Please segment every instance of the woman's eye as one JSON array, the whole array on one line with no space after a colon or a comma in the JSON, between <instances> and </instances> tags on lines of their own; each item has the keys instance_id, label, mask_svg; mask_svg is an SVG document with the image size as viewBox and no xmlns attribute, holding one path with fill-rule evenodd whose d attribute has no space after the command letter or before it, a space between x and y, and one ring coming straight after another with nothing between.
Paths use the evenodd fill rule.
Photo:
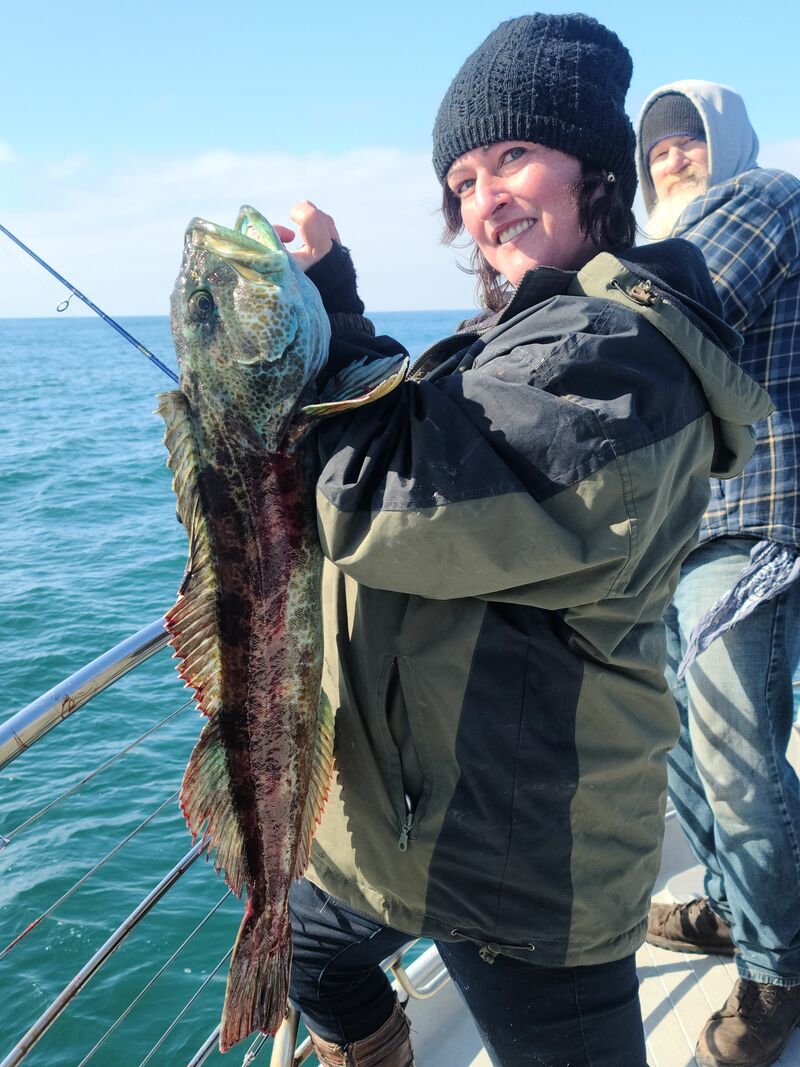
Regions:
<instances>
[{"instance_id":1,"label":"woman's eye","mask_svg":"<svg viewBox=\"0 0 800 1067\"><path fill-rule=\"evenodd\" d=\"M525 154L525 148L521 146L517 146L507 151L504 155L503 162L512 162L517 160Z\"/></svg>"},{"instance_id":2,"label":"woman's eye","mask_svg":"<svg viewBox=\"0 0 800 1067\"><path fill-rule=\"evenodd\" d=\"M188 301L188 312L195 321L206 321L213 315L215 307L213 296L209 291L200 289L194 292L190 297Z\"/></svg>"},{"instance_id":3,"label":"woman's eye","mask_svg":"<svg viewBox=\"0 0 800 1067\"><path fill-rule=\"evenodd\" d=\"M456 183L452 189L452 191L457 198L463 198L463 196L471 191L475 183L475 179L469 178L471 179L464 179Z\"/></svg>"}]
</instances>

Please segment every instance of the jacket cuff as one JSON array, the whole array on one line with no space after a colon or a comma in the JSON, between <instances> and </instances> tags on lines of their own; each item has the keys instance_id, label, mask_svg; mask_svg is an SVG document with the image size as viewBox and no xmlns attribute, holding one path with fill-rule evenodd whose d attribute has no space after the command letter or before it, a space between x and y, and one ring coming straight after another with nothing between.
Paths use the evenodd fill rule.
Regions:
<instances>
[{"instance_id":1,"label":"jacket cuff","mask_svg":"<svg viewBox=\"0 0 800 1067\"><path fill-rule=\"evenodd\" d=\"M326 311L331 315L343 313L361 316L364 311L364 305L358 295L355 269L348 249L334 240L331 250L320 260L307 270L306 275L313 283L320 293Z\"/></svg>"},{"instance_id":2,"label":"jacket cuff","mask_svg":"<svg viewBox=\"0 0 800 1067\"><path fill-rule=\"evenodd\" d=\"M332 334L345 333L365 333L373 337L377 334L372 321L360 314L348 312L338 312L329 315Z\"/></svg>"}]
</instances>

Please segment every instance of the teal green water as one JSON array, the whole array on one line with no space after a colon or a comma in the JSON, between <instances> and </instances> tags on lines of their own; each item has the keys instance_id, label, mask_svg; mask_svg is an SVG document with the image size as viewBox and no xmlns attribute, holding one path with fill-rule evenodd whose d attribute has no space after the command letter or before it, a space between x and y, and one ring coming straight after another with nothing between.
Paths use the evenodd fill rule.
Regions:
<instances>
[{"instance_id":1,"label":"teal green water","mask_svg":"<svg viewBox=\"0 0 800 1067\"><path fill-rule=\"evenodd\" d=\"M77 318L0 321L0 646L2 718L9 716L96 656L160 616L172 604L185 560L185 536L177 522L154 397L172 383L100 320ZM0 773L0 833L12 838L0 855L0 951L177 790L201 722L191 706L113 766L17 835L15 828L187 700L167 652L161 653L89 704ZM139 834L0 961L0 1003L4 1004L0 1051L1 1060L102 943L191 845L175 799ZM198 861L78 996L25 1061L30 1064L75 1067L226 890L208 863ZM185 1065L218 1022L227 966L199 991L233 943L241 914L241 903L230 897L90 1060L93 1065L138 1066L195 993L198 998L148 1063ZM415 355L453 328L458 312L374 315L378 330L399 337ZM175 364L166 318L123 319L125 327L169 366ZM241 1064L246 1042L223 1058L216 1051L207 1063Z\"/></svg>"}]
</instances>

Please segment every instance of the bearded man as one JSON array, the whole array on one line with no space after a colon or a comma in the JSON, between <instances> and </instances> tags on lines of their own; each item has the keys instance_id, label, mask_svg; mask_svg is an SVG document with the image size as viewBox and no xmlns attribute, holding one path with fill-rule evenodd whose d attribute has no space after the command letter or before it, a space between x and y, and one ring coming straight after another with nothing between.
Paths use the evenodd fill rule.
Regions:
<instances>
[{"instance_id":1,"label":"bearded man","mask_svg":"<svg viewBox=\"0 0 800 1067\"><path fill-rule=\"evenodd\" d=\"M671 685L682 717L681 736L669 762L670 793L691 847L705 869L705 897L685 904L651 906L647 940L668 949L735 955L740 978L722 1009L711 1016L700 1036L696 1056L703 1067L765 1067L776 1060L800 1020L800 786L786 755L793 722L792 679L800 657L800 491L797 480L800 433L800 181L789 173L757 167L758 141L740 96L726 86L700 81L679 81L656 90L645 102L638 124L637 166L649 218L647 232L651 237L681 236L703 251L728 322L744 335L739 363L768 390L777 410L756 427L757 449L742 475L724 484L714 481L697 548L687 557L667 618Z\"/></svg>"}]
</instances>

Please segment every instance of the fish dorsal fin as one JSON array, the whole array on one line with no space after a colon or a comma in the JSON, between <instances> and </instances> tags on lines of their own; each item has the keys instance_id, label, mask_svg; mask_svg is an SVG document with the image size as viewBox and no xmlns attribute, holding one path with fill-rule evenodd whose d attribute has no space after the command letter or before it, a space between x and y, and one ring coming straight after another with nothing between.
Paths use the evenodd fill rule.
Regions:
<instances>
[{"instance_id":1,"label":"fish dorsal fin","mask_svg":"<svg viewBox=\"0 0 800 1067\"><path fill-rule=\"evenodd\" d=\"M319 699L315 749L298 842L294 877L298 878L303 875L309 862L312 841L329 791L333 770L334 717L328 697L322 692Z\"/></svg>"},{"instance_id":2,"label":"fish dorsal fin","mask_svg":"<svg viewBox=\"0 0 800 1067\"><path fill-rule=\"evenodd\" d=\"M366 356L356 360L330 379L323 390L317 403L304 406L302 412L310 416L325 416L343 413L367 405L388 394L400 385L406 378L409 365L408 356L397 355L369 361Z\"/></svg>"},{"instance_id":3,"label":"fish dorsal fin","mask_svg":"<svg viewBox=\"0 0 800 1067\"><path fill-rule=\"evenodd\" d=\"M157 410L166 423L165 441L179 515L189 538L189 555L186 570L177 601L165 617L171 645L179 662L178 674L194 692L198 707L208 719L188 762L181 790L181 807L192 835L210 842L216 870L224 870L227 884L239 895L245 882L246 866L242 831L231 796L230 773L219 729L219 713L221 705L221 648L217 609L217 580L211 531L202 507L198 480L199 462L189 403L182 391L173 391L160 395Z\"/></svg>"}]
</instances>

